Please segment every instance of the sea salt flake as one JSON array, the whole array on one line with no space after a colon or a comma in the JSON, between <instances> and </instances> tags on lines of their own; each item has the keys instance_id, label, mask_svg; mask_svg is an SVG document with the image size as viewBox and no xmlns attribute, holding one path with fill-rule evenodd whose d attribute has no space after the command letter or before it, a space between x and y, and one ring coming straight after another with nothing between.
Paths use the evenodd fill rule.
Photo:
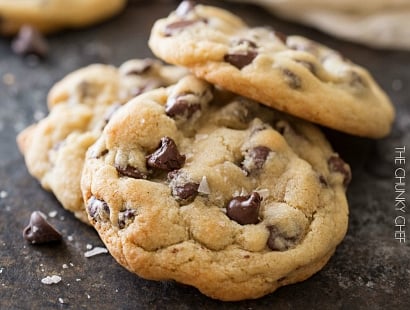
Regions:
<instances>
[{"instance_id":1,"label":"sea salt flake","mask_svg":"<svg viewBox=\"0 0 410 310\"><path fill-rule=\"evenodd\" d=\"M70 235L67 237L68 241L71 241L69 242L73 241L73 236L71 235Z\"/></svg>"},{"instance_id":2,"label":"sea salt flake","mask_svg":"<svg viewBox=\"0 0 410 310\"><path fill-rule=\"evenodd\" d=\"M62 299L64 298L59 297L61 298L58 298L59 303L61 304L65 304L66 302Z\"/></svg>"},{"instance_id":3,"label":"sea salt flake","mask_svg":"<svg viewBox=\"0 0 410 310\"><path fill-rule=\"evenodd\" d=\"M108 250L106 248L102 247L95 247L95 248L91 250L84 253L84 256L87 258L97 255L102 254L108 253Z\"/></svg>"},{"instance_id":4,"label":"sea salt flake","mask_svg":"<svg viewBox=\"0 0 410 310\"><path fill-rule=\"evenodd\" d=\"M0 191L0 198L2 199L7 197L8 195L9 194L5 191L4 190Z\"/></svg>"},{"instance_id":5,"label":"sea salt flake","mask_svg":"<svg viewBox=\"0 0 410 310\"><path fill-rule=\"evenodd\" d=\"M49 285L54 284L60 283L59 282L63 279L60 276L56 275L51 275L53 276L48 276L42 279L41 280L42 283L45 284Z\"/></svg>"},{"instance_id":6,"label":"sea salt flake","mask_svg":"<svg viewBox=\"0 0 410 310\"><path fill-rule=\"evenodd\" d=\"M203 176L200 183L198 188L198 192L204 194L209 195L210 193L210 191L209 184L208 184L206 176Z\"/></svg>"},{"instance_id":7,"label":"sea salt flake","mask_svg":"<svg viewBox=\"0 0 410 310\"><path fill-rule=\"evenodd\" d=\"M90 250L94 247L90 244L87 244L86 247L87 250Z\"/></svg>"},{"instance_id":8,"label":"sea salt flake","mask_svg":"<svg viewBox=\"0 0 410 310\"><path fill-rule=\"evenodd\" d=\"M63 264L62 267L64 269L68 269L68 265L67 264Z\"/></svg>"}]
</instances>

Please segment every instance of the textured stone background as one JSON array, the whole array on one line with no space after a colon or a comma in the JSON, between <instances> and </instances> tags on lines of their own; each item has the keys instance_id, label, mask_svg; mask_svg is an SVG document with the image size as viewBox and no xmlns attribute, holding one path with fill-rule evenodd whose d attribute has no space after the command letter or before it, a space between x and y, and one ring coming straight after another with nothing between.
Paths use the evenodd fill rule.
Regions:
<instances>
[{"instance_id":1,"label":"textured stone background","mask_svg":"<svg viewBox=\"0 0 410 310\"><path fill-rule=\"evenodd\" d=\"M11 53L9 39L0 38L0 309L54 309L59 308L88 309L153 309L190 308L217 309L410 309L410 209L406 214L408 241L403 245L394 239L394 219L399 214L394 208L394 147L407 146L407 158L410 162L410 53L375 50L333 39L316 31L276 19L256 7L244 5L224 4L233 11L238 13L251 25L270 25L286 33L295 33L311 37L339 50L348 58L368 68L392 99L397 109L397 118L392 135L386 139L375 141L358 138L326 130L327 135L335 148L352 167L353 181L348 191L351 213L348 234L327 266L320 272L305 282L282 288L276 292L258 300L235 303L224 303L212 300L200 294L196 289L171 282L154 282L139 278L122 268L108 254L84 258L87 245L102 246L97 234L90 228L80 223L62 209L52 195L42 190L37 181L29 175L15 144L15 136L21 129L46 115L46 94L50 87L69 72L90 63L99 62L118 64L132 57L143 57L151 55L146 43L153 20L168 14L177 4L171 1L133 1L123 14L105 23L85 30L67 31L49 37L51 52L46 60L38 63L32 59L19 57ZM60 245L29 246L21 235L33 209L45 212L57 211L57 216L49 220L64 234L64 241ZM48 286L41 283L41 279L54 273L63 277L60 283ZM15 81L10 85L7 74L14 75ZM405 169L410 179L409 161ZM407 185L407 202L410 189ZM59 298L65 303L60 305Z\"/></svg>"}]
</instances>

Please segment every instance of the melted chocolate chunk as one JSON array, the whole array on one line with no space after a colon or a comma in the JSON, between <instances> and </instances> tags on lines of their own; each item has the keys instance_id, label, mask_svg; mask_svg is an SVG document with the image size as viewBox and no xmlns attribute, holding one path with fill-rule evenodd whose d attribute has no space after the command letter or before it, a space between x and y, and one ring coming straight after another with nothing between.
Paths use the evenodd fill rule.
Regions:
<instances>
[{"instance_id":1,"label":"melted chocolate chunk","mask_svg":"<svg viewBox=\"0 0 410 310\"><path fill-rule=\"evenodd\" d=\"M16 54L23 55L33 54L40 57L45 57L48 52L48 46L47 42L40 32L35 28L31 26L25 25L21 27L21 28L16 39L13 40L12 45L12 49Z\"/></svg>"},{"instance_id":2,"label":"melted chocolate chunk","mask_svg":"<svg viewBox=\"0 0 410 310\"><path fill-rule=\"evenodd\" d=\"M93 196L88 200L87 205L87 209L88 213L92 218L95 221L108 221L109 219L110 213L110 209L108 205L105 201L97 199L97 198Z\"/></svg>"},{"instance_id":3,"label":"melted chocolate chunk","mask_svg":"<svg viewBox=\"0 0 410 310\"><path fill-rule=\"evenodd\" d=\"M182 20L171 23L167 25L164 31L164 35L167 36L171 36L177 32L183 29L193 25L199 22L206 22L206 20L204 19L194 19L192 20Z\"/></svg>"},{"instance_id":4,"label":"melted chocolate chunk","mask_svg":"<svg viewBox=\"0 0 410 310\"><path fill-rule=\"evenodd\" d=\"M274 251L284 251L294 246L297 241L298 237L285 237L281 232L276 226L270 226L268 227L269 231L269 237L267 243L267 244L270 249Z\"/></svg>"},{"instance_id":5,"label":"melted chocolate chunk","mask_svg":"<svg viewBox=\"0 0 410 310\"><path fill-rule=\"evenodd\" d=\"M134 219L136 215L136 211L133 209L127 209L124 211L119 212L118 225L120 229L123 229L129 225Z\"/></svg>"},{"instance_id":6,"label":"melted chocolate chunk","mask_svg":"<svg viewBox=\"0 0 410 310\"><path fill-rule=\"evenodd\" d=\"M149 167L156 168L167 171L170 171L180 169L184 165L186 157L180 154L174 141L169 137L162 137L159 148L153 153L147 156L147 164Z\"/></svg>"},{"instance_id":7,"label":"melted chocolate chunk","mask_svg":"<svg viewBox=\"0 0 410 310\"><path fill-rule=\"evenodd\" d=\"M224 61L229 63L239 69L241 69L246 66L250 64L256 57L258 54L257 52L252 50L247 50L249 51L238 53L226 54L224 57Z\"/></svg>"},{"instance_id":8,"label":"melted chocolate chunk","mask_svg":"<svg viewBox=\"0 0 410 310\"><path fill-rule=\"evenodd\" d=\"M344 175L344 179L343 183L345 187L346 186L350 183L352 177L351 172L349 165L344 162L337 154L331 156L328 160L329 169L333 172L337 172L342 174Z\"/></svg>"},{"instance_id":9,"label":"melted chocolate chunk","mask_svg":"<svg viewBox=\"0 0 410 310\"><path fill-rule=\"evenodd\" d=\"M23 231L23 237L28 241L33 244L39 244L57 241L59 241L62 239L62 235L51 225L47 221L45 216L42 212L38 211L34 211L31 215L29 223L27 227Z\"/></svg>"},{"instance_id":10,"label":"melted chocolate chunk","mask_svg":"<svg viewBox=\"0 0 410 310\"><path fill-rule=\"evenodd\" d=\"M182 17L186 15L190 12L193 11L196 5L196 2L194 1L185 0L180 3L176 10L176 15L180 16Z\"/></svg>"},{"instance_id":11,"label":"melted chocolate chunk","mask_svg":"<svg viewBox=\"0 0 410 310\"><path fill-rule=\"evenodd\" d=\"M115 167L117 171L120 175L137 179L146 179L147 177L147 175L143 172L141 172L138 168L128 165L126 167L122 167L118 165L115 166Z\"/></svg>"},{"instance_id":12,"label":"melted chocolate chunk","mask_svg":"<svg viewBox=\"0 0 410 310\"><path fill-rule=\"evenodd\" d=\"M227 208L226 206L227 216L231 219L242 225L251 224L257 224L259 221L259 211L262 198L257 192L252 192L252 194L245 196L239 196L235 197L229 202Z\"/></svg>"},{"instance_id":13,"label":"melted chocolate chunk","mask_svg":"<svg viewBox=\"0 0 410 310\"><path fill-rule=\"evenodd\" d=\"M181 94L176 97L169 97L165 107L166 114L171 117L180 117L188 119L197 111L201 110L200 98L197 96L195 101L189 100L187 99L186 94Z\"/></svg>"},{"instance_id":14,"label":"melted chocolate chunk","mask_svg":"<svg viewBox=\"0 0 410 310\"><path fill-rule=\"evenodd\" d=\"M289 86L293 89L297 89L301 88L302 82L301 83L301 78L291 71L289 69L283 68L282 71L285 80Z\"/></svg>"}]
</instances>

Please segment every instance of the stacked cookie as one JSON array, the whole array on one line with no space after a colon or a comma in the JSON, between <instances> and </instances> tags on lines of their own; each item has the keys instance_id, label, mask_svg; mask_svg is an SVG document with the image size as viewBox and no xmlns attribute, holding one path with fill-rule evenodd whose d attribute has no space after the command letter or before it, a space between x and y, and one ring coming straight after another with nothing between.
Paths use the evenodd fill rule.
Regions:
<instances>
[{"instance_id":1,"label":"stacked cookie","mask_svg":"<svg viewBox=\"0 0 410 310\"><path fill-rule=\"evenodd\" d=\"M53 88L49 95L50 116L20 134L19 143L31 173L41 180L43 187L52 190L65 207L94 226L114 258L127 269L147 279L171 279L194 286L208 296L223 300L238 300L263 296L284 285L304 280L323 268L347 232L348 212L345 190L351 178L350 168L332 149L322 133L310 121L360 136L381 137L389 133L394 114L391 103L365 70L341 57L339 53L304 38L284 35L267 28L250 28L237 17L223 10L183 1L177 10L154 25L149 43L153 52L166 62L187 67L193 75L177 67L163 66L154 61L133 61L120 67L94 66L73 73ZM108 70L107 74L100 74L99 70Z\"/></svg>"}]
</instances>

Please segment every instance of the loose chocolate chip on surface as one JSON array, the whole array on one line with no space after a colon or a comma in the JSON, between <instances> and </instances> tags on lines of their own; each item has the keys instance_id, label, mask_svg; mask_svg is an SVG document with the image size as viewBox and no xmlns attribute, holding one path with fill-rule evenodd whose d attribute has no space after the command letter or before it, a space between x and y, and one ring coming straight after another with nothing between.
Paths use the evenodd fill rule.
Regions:
<instances>
[{"instance_id":1,"label":"loose chocolate chip on surface","mask_svg":"<svg viewBox=\"0 0 410 310\"><path fill-rule=\"evenodd\" d=\"M179 16L184 16L190 12L195 8L196 4L196 2L194 1L185 0L180 3L176 10L176 14Z\"/></svg>"},{"instance_id":2,"label":"loose chocolate chip on surface","mask_svg":"<svg viewBox=\"0 0 410 310\"><path fill-rule=\"evenodd\" d=\"M48 52L48 45L45 39L39 31L31 26L23 25L20 30L17 37L13 40L12 45L12 49L16 54L23 55L33 54L41 57L45 57Z\"/></svg>"},{"instance_id":3,"label":"loose chocolate chip on surface","mask_svg":"<svg viewBox=\"0 0 410 310\"><path fill-rule=\"evenodd\" d=\"M28 241L33 244L39 244L57 241L60 241L62 238L61 234L46 220L46 216L40 211L34 211L31 215L29 224L23 231L23 237Z\"/></svg>"},{"instance_id":4,"label":"loose chocolate chip on surface","mask_svg":"<svg viewBox=\"0 0 410 310\"><path fill-rule=\"evenodd\" d=\"M147 156L147 165L150 167L168 171L179 169L184 165L186 157L180 154L174 141L169 137L162 137L159 148L153 153Z\"/></svg>"},{"instance_id":5,"label":"loose chocolate chip on surface","mask_svg":"<svg viewBox=\"0 0 410 310\"><path fill-rule=\"evenodd\" d=\"M146 179L147 177L147 175L139 170L138 168L128 165L126 167L122 167L118 165L115 166L115 167L117 171L120 175L137 179Z\"/></svg>"},{"instance_id":6,"label":"loose chocolate chip on surface","mask_svg":"<svg viewBox=\"0 0 410 310\"><path fill-rule=\"evenodd\" d=\"M233 198L228 204L227 209L226 207L227 212L227 216L231 219L242 225L251 224L257 224L259 221L258 216L259 218L259 212L260 206L262 199L260 195L256 192L252 192L252 194L245 196L238 196Z\"/></svg>"},{"instance_id":7,"label":"loose chocolate chip on surface","mask_svg":"<svg viewBox=\"0 0 410 310\"><path fill-rule=\"evenodd\" d=\"M124 211L119 212L118 225L120 229L122 229L129 225L134 219L136 215L136 211L132 209L127 209Z\"/></svg>"},{"instance_id":8,"label":"loose chocolate chip on surface","mask_svg":"<svg viewBox=\"0 0 410 310\"><path fill-rule=\"evenodd\" d=\"M224 57L224 61L229 63L239 69L241 69L246 66L248 65L255 59L258 54L256 51L249 50L243 53L239 53L226 54Z\"/></svg>"},{"instance_id":9,"label":"loose chocolate chip on surface","mask_svg":"<svg viewBox=\"0 0 410 310\"><path fill-rule=\"evenodd\" d=\"M166 114L171 117L180 117L188 119L197 111L201 110L200 98L196 97L197 100L193 101L188 99L186 95L196 96L193 94L181 94L176 97L169 97L165 107Z\"/></svg>"},{"instance_id":10,"label":"loose chocolate chip on surface","mask_svg":"<svg viewBox=\"0 0 410 310\"><path fill-rule=\"evenodd\" d=\"M344 162L337 154L331 156L328 160L329 169L334 172L336 172L340 173L344 175L344 179L343 183L345 187L346 186L350 183L352 177L351 172L349 165Z\"/></svg>"},{"instance_id":11,"label":"loose chocolate chip on surface","mask_svg":"<svg viewBox=\"0 0 410 310\"><path fill-rule=\"evenodd\" d=\"M298 76L293 72L286 68L283 68L282 71L285 80L289 86L293 89L297 89L301 88L302 82L301 83L301 78Z\"/></svg>"},{"instance_id":12,"label":"loose chocolate chip on surface","mask_svg":"<svg viewBox=\"0 0 410 310\"><path fill-rule=\"evenodd\" d=\"M105 221L109 220L110 210L110 209L108 205L105 201L97 199L96 197L92 196L88 201L87 203L87 207L88 213L95 221L99 221L100 220Z\"/></svg>"}]
</instances>

